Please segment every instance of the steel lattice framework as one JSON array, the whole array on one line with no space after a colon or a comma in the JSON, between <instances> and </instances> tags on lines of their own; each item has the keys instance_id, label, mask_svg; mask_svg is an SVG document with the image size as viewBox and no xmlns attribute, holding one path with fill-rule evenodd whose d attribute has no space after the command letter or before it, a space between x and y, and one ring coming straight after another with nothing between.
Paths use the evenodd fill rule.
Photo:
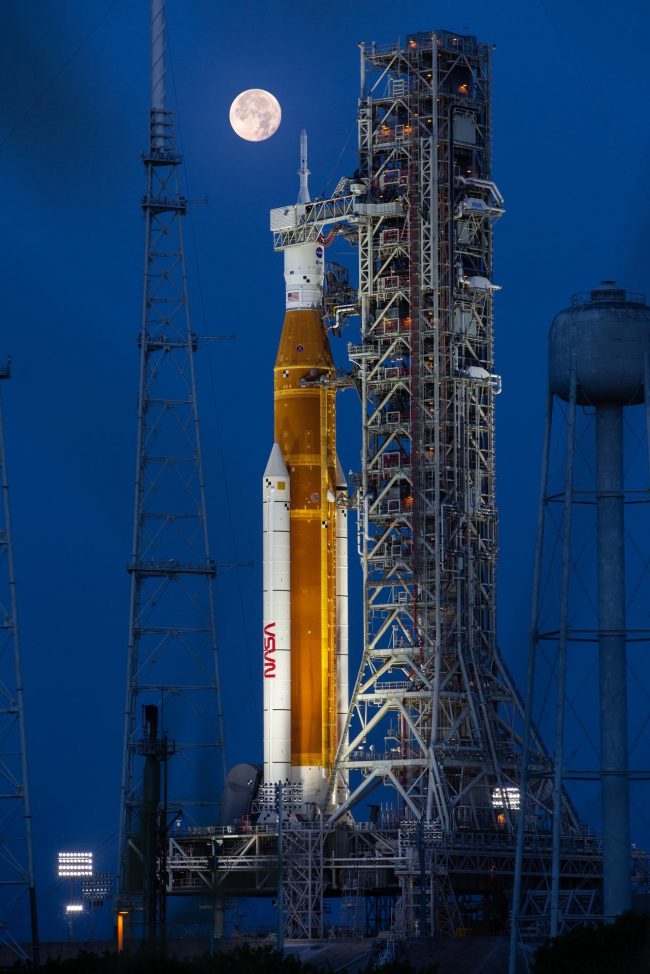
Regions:
<instances>
[{"instance_id":1,"label":"steel lattice framework","mask_svg":"<svg viewBox=\"0 0 650 974\"><path fill-rule=\"evenodd\" d=\"M514 790L518 788L518 723L523 709L496 646L496 591L497 519L494 482L494 398L501 381L494 373L492 310L492 224L503 211L502 199L491 178L489 49L470 38L442 33L411 36L404 47L364 50L361 59L368 86L359 107L360 170L373 200L404 199L404 214L390 218L369 216L359 231L362 343L349 351L360 375L364 417L362 467L358 493L366 620L364 661L352 702L349 743L339 757L339 768L363 773L349 803L379 780L388 780L399 794L406 816L438 822L443 829L512 829ZM378 742L373 756L366 752L370 734Z\"/></svg>"},{"instance_id":2,"label":"steel lattice framework","mask_svg":"<svg viewBox=\"0 0 650 974\"><path fill-rule=\"evenodd\" d=\"M181 160L176 150L173 113L156 107L150 113L150 148L144 159L148 186L142 202L146 224L144 301L140 348L140 373L135 504L131 574L130 622L121 809L119 902L139 906L143 892L142 862L143 770L146 757L140 716L146 704L158 706L164 735L175 740L165 750L168 778L166 803L171 817L181 814L187 827L207 826L217 822L224 777L222 714L218 676L213 587L216 566L209 553L194 367L197 338L191 329L183 245L182 221L187 209L187 199L179 193L178 170Z\"/></svg>"},{"instance_id":3,"label":"steel lattice framework","mask_svg":"<svg viewBox=\"0 0 650 974\"><path fill-rule=\"evenodd\" d=\"M494 400L502 385L494 370L492 224L504 213L502 196L491 178L490 52L474 38L443 32L408 36L404 45L362 47L359 117L360 181L365 185L363 215L358 223L361 344L349 348L362 396L363 438L357 501L364 588L365 645L363 659L351 702L348 729L337 758L337 774L350 776L350 798L331 816L334 821L377 786L387 785L395 791L400 819L432 823L441 830L434 856L445 875L456 876L458 889L467 888L463 857L470 863L476 833L513 852L518 820L541 849L552 828L552 764L534 728L524 817L520 813L523 705L496 645L497 518L494 465ZM566 793L561 803L561 832L570 847L580 842L581 826ZM545 874L530 879L535 889L549 891L550 863ZM587 868L578 883L593 887L593 868ZM447 899L447 919L453 927L453 890ZM390 204L401 203L401 212L389 213Z\"/></svg>"},{"instance_id":4,"label":"steel lattice framework","mask_svg":"<svg viewBox=\"0 0 650 974\"><path fill-rule=\"evenodd\" d=\"M28 782L22 670L17 617L16 586L13 557L11 524L2 404L0 400L0 482L2 489L2 503L0 511L0 942L21 960L27 960L24 943L31 940L33 961L38 964L38 936L32 842L31 813ZM10 379L10 364L3 364L0 368L0 380Z\"/></svg>"}]
</instances>

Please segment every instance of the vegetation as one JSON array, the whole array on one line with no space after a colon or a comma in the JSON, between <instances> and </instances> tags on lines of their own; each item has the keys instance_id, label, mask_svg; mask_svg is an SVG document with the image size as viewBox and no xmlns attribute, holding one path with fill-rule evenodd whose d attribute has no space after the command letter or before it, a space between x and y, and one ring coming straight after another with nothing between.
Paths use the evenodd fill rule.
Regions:
<instances>
[{"instance_id":1,"label":"vegetation","mask_svg":"<svg viewBox=\"0 0 650 974\"><path fill-rule=\"evenodd\" d=\"M42 963L38 971L49 972L63 972L67 974L218 974L289 974L313 974L314 968L300 964L297 958L290 956L284 957L272 948L262 947L252 949L245 945L236 947L231 951L194 959L181 959L167 956L154 951L140 950L134 953L105 953L101 955L81 951L76 957L63 960L49 960Z\"/></svg>"},{"instance_id":2,"label":"vegetation","mask_svg":"<svg viewBox=\"0 0 650 974\"><path fill-rule=\"evenodd\" d=\"M562 936L548 942L537 950L531 974L650 974L650 916L625 913L612 924L577 928Z\"/></svg>"},{"instance_id":3,"label":"vegetation","mask_svg":"<svg viewBox=\"0 0 650 974\"><path fill-rule=\"evenodd\" d=\"M63 960L48 960L41 964L39 971L69 974L317 974L317 968L310 964L302 964L296 956L283 955L271 947L250 947L243 945L216 955L189 960L178 959L151 952L143 951L132 954L97 954L82 952L74 958ZM380 968L373 967L372 970L381 970L381 974L416 974L416 969L404 960L397 960ZM417 974L438 974L438 964L417 970ZM30 969L17 963L11 970L24 971Z\"/></svg>"}]
</instances>

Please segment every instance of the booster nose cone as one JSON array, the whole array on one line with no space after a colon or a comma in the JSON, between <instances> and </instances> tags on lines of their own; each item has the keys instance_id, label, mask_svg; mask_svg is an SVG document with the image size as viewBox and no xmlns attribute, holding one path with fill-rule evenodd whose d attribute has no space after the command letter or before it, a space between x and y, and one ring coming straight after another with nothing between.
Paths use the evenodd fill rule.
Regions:
<instances>
[{"instance_id":1,"label":"booster nose cone","mask_svg":"<svg viewBox=\"0 0 650 974\"><path fill-rule=\"evenodd\" d=\"M264 473L264 478L268 479L276 477L289 477L288 471L278 443L274 442Z\"/></svg>"},{"instance_id":2,"label":"booster nose cone","mask_svg":"<svg viewBox=\"0 0 650 974\"><path fill-rule=\"evenodd\" d=\"M337 490L347 490L347 482L339 459L337 455L336 462L336 486Z\"/></svg>"}]
</instances>

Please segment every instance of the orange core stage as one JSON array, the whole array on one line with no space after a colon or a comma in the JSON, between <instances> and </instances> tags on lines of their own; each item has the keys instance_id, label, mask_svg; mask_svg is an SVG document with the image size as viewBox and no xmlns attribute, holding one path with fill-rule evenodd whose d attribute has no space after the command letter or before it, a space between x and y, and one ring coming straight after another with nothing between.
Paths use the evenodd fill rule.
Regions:
<instances>
[{"instance_id":1,"label":"orange core stage","mask_svg":"<svg viewBox=\"0 0 650 974\"><path fill-rule=\"evenodd\" d=\"M320 312L315 309L287 310L274 371L274 401L275 435L291 479L290 541L291 565L291 765L298 768L322 768L327 774L332 769L337 743L336 651L336 492L335 392L320 380L329 376L334 367L327 333Z\"/></svg>"}]
</instances>

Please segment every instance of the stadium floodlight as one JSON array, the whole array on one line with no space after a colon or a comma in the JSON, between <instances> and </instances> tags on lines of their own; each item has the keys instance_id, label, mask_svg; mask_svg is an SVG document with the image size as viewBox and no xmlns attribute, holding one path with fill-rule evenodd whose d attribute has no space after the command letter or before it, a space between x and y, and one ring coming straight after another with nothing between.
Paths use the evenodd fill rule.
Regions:
<instances>
[{"instance_id":1,"label":"stadium floodlight","mask_svg":"<svg viewBox=\"0 0 650 974\"><path fill-rule=\"evenodd\" d=\"M73 941L74 927L74 922L76 918L81 916L84 912L84 907L82 903L74 902L66 904L65 909L65 920L67 928L69 941Z\"/></svg>"},{"instance_id":2,"label":"stadium floodlight","mask_svg":"<svg viewBox=\"0 0 650 974\"><path fill-rule=\"evenodd\" d=\"M90 877L83 878L81 882L81 898L92 906L102 906L105 900L111 896L113 885L113 878L111 873L97 873Z\"/></svg>"},{"instance_id":3,"label":"stadium floodlight","mask_svg":"<svg viewBox=\"0 0 650 974\"><path fill-rule=\"evenodd\" d=\"M520 793L518 787L495 787L492 793L492 804L493 808L507 808L510 810L515 811L520 808Z\"/></svg>"},{"instance_id":4,"label":"stadium floodlight","mask_svg":"<svg viewBox=\"0 0 650 974\"><path fill-rule=\"evenodd\" d=\"M58 852L58 878L74 878L89 877L93 876L93 852Z\"/></svg>"}]
</instances>

